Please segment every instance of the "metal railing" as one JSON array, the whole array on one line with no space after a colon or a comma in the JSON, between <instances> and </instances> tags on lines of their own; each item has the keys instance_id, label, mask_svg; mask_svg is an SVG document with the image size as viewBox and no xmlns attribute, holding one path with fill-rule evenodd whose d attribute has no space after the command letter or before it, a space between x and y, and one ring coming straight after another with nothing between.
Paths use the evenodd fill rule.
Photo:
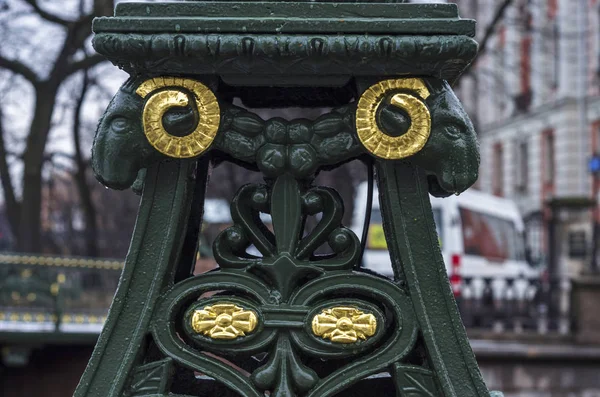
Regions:
<instances>
[{"instance_id":1,"label":"metal railing","mask_svg":"<svg viewBox=\"0 0 600 397\"><path fill-rule=\"evenodd\" d=\"M461 283L457 300L463 321L467 328L475 330L485 330L497 333L533 333L542 335L552 333L563 335L568 335L571 331L570 304L570 294L571 284L567 278L551 280L546 280L537 278L485 277L476 278L464 277Z\"/></svg>"},{"instance_id":2,"label":"metal railing","mask_svg":"<svg viewBox=\"0 0 600 397\"><path fill-rule=\"evenodd\" d=\"M3 253L0 257L0 332L36 332L99 333L103 325L115 291L123 264L116 260L101 260L85 258L60 257Z\"/></svg>"},{"instance_id":3,"label":"metal railing","mask_svg":"<svg viewBox=\"0 0 600 397\"><path fill-rule=\"evenodd\" d=\"M0 332L38 331L85 332L100 332L117 286L123 263L117 260L104 260L26 255L6 253L0 255ZM465 326L472 332L548 335L569 335L572 323L569 308L570 296L570 283L568 279L547 280L538 278L462 277L457 301Z\"/></svg>"}]
</instances>

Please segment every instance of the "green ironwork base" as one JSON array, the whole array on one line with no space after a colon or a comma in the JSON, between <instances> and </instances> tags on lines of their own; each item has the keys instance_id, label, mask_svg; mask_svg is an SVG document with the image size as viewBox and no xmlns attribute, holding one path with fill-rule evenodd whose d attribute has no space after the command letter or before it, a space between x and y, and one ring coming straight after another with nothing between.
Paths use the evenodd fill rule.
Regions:
<instances>
[{"instance_id":1,"label":"green ironwork base","mask_svg":"<svg viewBox=\"0 0 600 397\"><path fill-rule=\"evenodd\" d=\"M456 306L439 247L429 197L459 194L476 181L480 158L474 128L448 84L475 57L474 22L460 19L455 5L419 5L390 2L357 3L351 2L194 2L118 5L116 17L96 20L95 48L132 75L113 99L97 130L92 162L99 181L112 188L144 187L132 244L104 330L74 396L78 397L227 396L318 397L363 395L376 390L389 396L490 397L479 371ZM342 224L344 203L335 189L313 185L316 174L354 160L375 165L385 232L395 277L388 278L361 268L362 245L358 237ZM219 269L193 276L206 189L211 169L229 161L263 174L265 183L242 185L231 203L232 224L214 240L213 250ZM251 108L252 104L269 107L328 107L318 119L262 119ZM273 220L269 225L262 221L266 213ZM309 228L308 218L316 219L316 225ZM237 97L246 107L233 105Z\"/></svg>"}]
</instances>

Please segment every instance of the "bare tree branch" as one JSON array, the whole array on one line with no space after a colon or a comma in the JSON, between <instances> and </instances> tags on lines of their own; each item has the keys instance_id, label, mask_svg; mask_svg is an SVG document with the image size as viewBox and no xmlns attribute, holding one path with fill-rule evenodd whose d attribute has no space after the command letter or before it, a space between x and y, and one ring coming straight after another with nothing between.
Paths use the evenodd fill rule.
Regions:
<instances>
[{"instance_id":1,"label":"bare tree branch","mask_svg":"<svg viewBox=\"0 0 600 397\"><path fill-rule=\"evenodd\" d=\"M32 7L35 12L42 18L50 22L62 25L63 26L68 26L73 21L66 20L48 12L44 10L38 5L37 0L23 0Z\"/></svg>"},{"instance_id":2,"label":"bare tree branch","mask_svg":"<svg viewBox=\"0 0 600 397\"><path fill-rule=\"evenodd\" d=\"M0 112L0 177L5 198L7 215L13 236L17 236L18 231L20 208L20 203L17 201L7 158L8 156L5 146L4 138L5 136L5 132L3 128L3 119L1 109Z\"/></svg>"},{"instance_id":3,"label":"bare tree branch","mask_svg":"<svg viewBox=\"0 0 600 397\"><path fill-rule=\"evenodd\" d=\"M23 188L18 211L18 224L16 230L17 250L23 252L38 252L42 251L41 224L43 180L42 173L45 160L45 150L52 124L52 118L57 106L57 94L61 86L69 76L79 71L87 70L103 61L101 56L89 56L79 61L73 61L74 54L83 49L91 31L91 23L94 17L111 14L114 4L114 0L94 0L92 13L72 19L55 15L39 7L41 0L24 0L42 20L60 25L66 29L66 36L52 64L47 78L37 76L33 70L17 60L12 60L0 57L0 68L5 69L21 76L33 83L35 91L35 103L32 110L33 115L26 140L22 158L23 168L22 179L20 184ZM55 37L47 37L51 42L57 41ZM1 160L2 154L0 152L0 168L2 168ZM80 11L85 11L85 7L80 7ZM9 179L3 178L3 183Z\"/></svg>"},{"instance_id":4,"label":"bare tree branch","mask_svg":"<svg viewBox=\"0 0 600 397\"><path fill-rule=\"evenodd\" d=\"M67 35L63 44L63 46L57 57L50 74L49 81L53 81L59 85L64 79L77 70L81 70L84 69L80 67L77 69L71 68L73 64L78 64L80 62L70 63L70 57L84 46L85 41L90 34L90 25L93 19L93 15L86 15L81 18L69 26L67 30Z\"/></svg>"},{"instance_id":5,"label":"bare tree branch","mask_svg":"<svg viewBox=\"0 0 600 397\"><path fill-rule=\"evenodd\" d=\"M463 72L462 76L468 74L476 64L478 60L487 50L490 41L496 31L496 29L499 24L503 19L509 6L515 1L513 0L504 0L498 7L495 12L491 22L487 27L485 31L484 35L479 44L479 49L478 53L474 59L471 63Z\"/></svg>"},{"instance_id":6,"label":"bare tree branch","mask_svg":"<svg viewBox=\"0 0 600 397\"><path fill-rule=\"evenodd\" d=\"M94 54L74 63L70 64L67 70L67 75L70 75L79 71L87 70L107 60L106 58L98 54Z\"/></svg>"},{"instance_id":7,"label":"bare tree branch","mask_svg":"<svg viewBox=\"0 0 600 397\"><path fill-rule=\"evenodd\" d=\"M37 84L39 80L37 74L25 64L19 61L15 60L8 59L0 55L0 68L3 68L20 75L33 84Z\"/></svg>"},{"instance_id":8,"label":"bare tree branch","mask_svg":"<svg viewBox=\"0 0 600 397\"><path fill-rule=\"evenodd\" d=\"M86 228L86 255L94 257L98 254L97 240L98 232L96 216L97 211L93 201L91 191L87 181L87 171L88 165L83 156L80 139L82 131L82 110L86 95L90 86L90 81L87 69L83 73L82 87L74 110L73 135L75 154L74 158L77 168L75 175L75 180L79 194L81 206L84 213Z\"/></svg>"}]
</instances>

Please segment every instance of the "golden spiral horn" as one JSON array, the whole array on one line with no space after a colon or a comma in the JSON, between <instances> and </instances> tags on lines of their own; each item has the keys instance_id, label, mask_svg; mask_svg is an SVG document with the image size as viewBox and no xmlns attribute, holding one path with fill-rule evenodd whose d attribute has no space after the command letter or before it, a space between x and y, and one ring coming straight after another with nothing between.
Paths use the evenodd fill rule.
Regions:
<instances>
[{"instance_id":1,"label":"golden spiral horn","mask_svg":"<svg viewBox=\"0 0 600 397\"><path fill-rule=\"evenodd\" d=\"M161 153L173 158L192 158L200 155L208 149L216 136L220 123L220 108L216 97L210 89L198 81L190 79L173 77L158 77L144 81L135 92L143 98L147 98L143 112L143 122L144 132L150 144ZM190 101L190 94L193 95L199 118L198 124L191 133L183 137L171 135L163 126L163 117L172 107L183 107L188 105Z\"/></svg>"},{"instance_id":2,"label":"golden spiral horn","mask_svg":"<svg viewBox=\"0 0 600 397\"><path fill-rule=\"evenodd\" d=\"M366 90L359 100L357 107L356 120L356 126L359 138L365 148L371 153L379 158L394 160L405 158L415 154L421 150L427 142L431 133L431 116L429 110L423 101L431 95L423 80L417 78L383 80ZM411 120L411 124L408 131L400 136L391 136L382 131L377 122L377 112L380 105L394 91L399 91L390 98L390 104L398 107L406 112Z\"/></svg>"}]
</instances>

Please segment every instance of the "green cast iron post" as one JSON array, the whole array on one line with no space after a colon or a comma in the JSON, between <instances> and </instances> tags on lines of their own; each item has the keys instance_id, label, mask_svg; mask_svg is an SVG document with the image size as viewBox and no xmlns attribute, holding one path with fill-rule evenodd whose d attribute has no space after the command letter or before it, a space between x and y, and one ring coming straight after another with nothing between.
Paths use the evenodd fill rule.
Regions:
<instances>
[{"instance_id":1,"label":"green cast iron post","mask_svg":"<svg viewBox=\"0 0 600 397\"><path fill-rule=\"evenodd\" d=\"M200 1L118 4L114 17L96 19L94 48L132 76L114 97L100 123L93 146L93 168L99 180L110 189L143 188L136 227L121 279L105 326L75 397L242 396L299 396L316 397L364 395L470 397L490 396L481 376L454 301L438 243L429 197L459 194L476 181L480 158L473 126L450 87L477 52L474 21L460 19L456 4L405 4L401 1L339 1ZM375 169L386 236L395 277L391 279L360 268L361 240L341 223L345 204L334 189L313 184L317 173L357 159ZM233 224L212 242L218 270L192 276L205 195L211 169L226 161L263 173L264 183L241 186L231 203ZM323 115L315 119L260 118L252 108L323 108ZM271 215L272 229L261 222L261 213ZM319 219L314 229L305 227L309 215ZM330 254L318 254L323 245L330 247ZM261 255L248 253L253 246ZM233 105L235 97L245 106Z\"/></svg>"}]
</instances>

